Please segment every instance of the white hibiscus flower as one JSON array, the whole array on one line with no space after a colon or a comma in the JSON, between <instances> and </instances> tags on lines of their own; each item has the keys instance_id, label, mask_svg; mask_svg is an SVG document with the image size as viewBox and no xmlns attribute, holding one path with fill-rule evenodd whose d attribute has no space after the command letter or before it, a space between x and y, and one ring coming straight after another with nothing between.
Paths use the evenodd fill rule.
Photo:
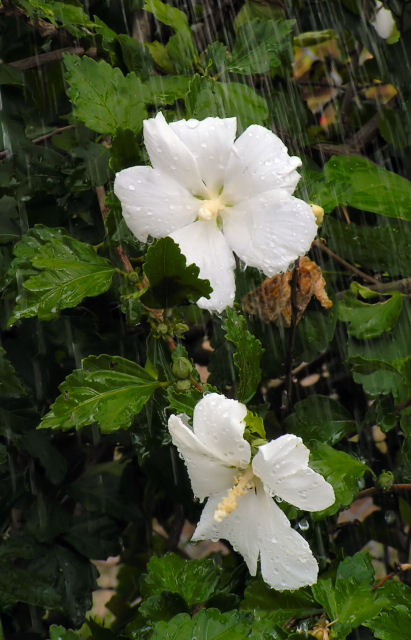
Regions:
<instances>
[{"instance_id":1,"label":"white hibiscus flower","mask_svg":"<svg viewBox=\"0 0 411 640\"><path fill-rule=\"evenodd\" d=\"M287 434L261 446L251 461L251 446L243 437L247 408L241 403L214 393L204 397L194 408L193 430L183 422L184 416L170 415L168 426L173 442L184 459L195 495L202 501L209 497L192 540L225 539L243 556L251 574L255 576L259 556L263 579L272 587L279 590L295 589L317 582L318 565L305 539L291 527L288 519L271 497L277 496L301 509L311 511L322 510L334 503L333 487L320 475L308 467L309 451L298 436Z\"/></svg>"},{"instance_id":2,"label":"white hibiscus flower","mask_svg":"<svg viewBox=\"0 0 411 640\"><path fill-rule=\"evenodd\" d=\"M233 303L235 290L233 250L245 264L261 269L268 277L286 270L297 257L307 252L316 233L317 228L310 206L291 195L300 177L295 169L301 165L300 158L288 156L286 148L278 137L262 126L252 124L236 141L236 118L223 119L210 117L203 120L182 120L168 124L161 112L155 118L144 121L144 141L153 167L139 166L127 168L116 175L114 190L121 202L124 219L135 236L144 242L149 234L155 238L170 236L178 244L188 263L195 263L200 269L200 277L208 279L213 289L210 299L202 298L198 301L200 307L219 312Z\"/></svg>"}]
</instances>

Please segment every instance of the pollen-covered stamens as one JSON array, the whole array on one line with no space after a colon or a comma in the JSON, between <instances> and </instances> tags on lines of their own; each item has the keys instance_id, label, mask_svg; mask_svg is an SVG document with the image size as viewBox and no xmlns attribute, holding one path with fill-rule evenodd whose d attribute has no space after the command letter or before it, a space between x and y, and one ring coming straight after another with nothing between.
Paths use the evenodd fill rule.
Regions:
<instances>
[{"instance_id":1,"label":"pollen-covered stamens","mask_svg":"<svg viewBox=\"0 0 411 640\"><path fill-rule=\"evenodd\" d=\"M213 199L203 200L200 208L198 212L198 219L205 221L209 221L216 217L219 212L224 208L224 204L221 202L220 198Z\"/></svg>"},{"instance_id":2,"label":"pollen-covered stamens","mask_svg":"<svg viewBox=\"0 0 411 640\"><path fill-rule=\"evenodd\" d=\"M220 522L237 508L238 499L242 496L247 494L250 491L255 488L255 477L251 466L246 469L234 477L234 485L228 492L228 494L220 501L214 514L214 519L216 522Z\"/></svg>"}]
</instances>

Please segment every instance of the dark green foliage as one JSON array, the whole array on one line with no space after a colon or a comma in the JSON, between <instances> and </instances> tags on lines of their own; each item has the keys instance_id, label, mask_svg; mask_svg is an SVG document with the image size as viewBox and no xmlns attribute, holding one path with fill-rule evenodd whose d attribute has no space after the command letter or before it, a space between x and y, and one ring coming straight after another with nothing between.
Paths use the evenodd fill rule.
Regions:
<instances>
[{"instance_id":1,"label":"dark green foliage","mask_svg":"<svg viewBox=\"0 0 411 640\"><path fill-rule=\"evenodd\" d=\"M411 5L404 0L384 2L382 10L392 10L396 27L387 40L372 25L377 3L352 0L308 2L194 2L151 0L52 0L3 0L1 9L0 246L0 529L0 638L11 640L300 640L314 637L332 640L409 640L410 630L411 424L410 288ZM236 266L236 305L219 315L203 311L196 304L213 290L168 236L146 245L132 235L113 190L115 172L150 162L144 143L143 121L160 111L168 122L189 118L236 117L238 136L252 123L270 128L303 163L296 196L325 208L325 218L308 256L320 266L333 307L325 310L314 295L294 328L286 326L281 315L267 325L241 310L242 298L266 278L254 268ZM248 404L244 431L254 454L261 443L286 433L297 434L311 450L309 465L333 485L336 503L321 512L305 513L283 502L279 506L309 544L319 564L318 583L293 591L277 591L249 573L243 559L228 543L191 545L189 539L204 506L195 501L184 465L171 441L167 425L170 414L186 415L190 425L197 402L207 393L220 393ZM275 286L263 303L277 308Z\"/></svg>"}]
</instances>

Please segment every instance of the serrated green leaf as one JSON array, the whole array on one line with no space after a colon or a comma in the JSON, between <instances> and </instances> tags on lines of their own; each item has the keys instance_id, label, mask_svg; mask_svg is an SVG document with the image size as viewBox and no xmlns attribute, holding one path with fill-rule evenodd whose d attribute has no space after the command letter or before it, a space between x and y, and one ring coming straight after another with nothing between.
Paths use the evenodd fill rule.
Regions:
<instances>
[{"instance_id":1,"label":"serrated green leaf","mask_svg":"<svg viewBox=\"0 0 411 640\"><path fill-rule=\"evenodd\" d=\"M260 360L264 350L259 340L248 331L245 318L241 315L236 313L233 309L227 308L226 313L226 318L224 322L224 327L226 338L236 346L236 351L233 356L233 360L238 371L239 381L236 392L237 398L242 402L247 403L254 395L261 379Z\"/></svg>"},{"instance_id":2,"label":"serrated green leaf","mask_svg":"<svg viewBox=\"0 0 411 640\"><path fill-rule=\"evenodd\" d=\"M248 634L248 625L241 618L240 614L235 611L222 614L216 609L202 609L199 613L192 618L187 614L182 613L174 617L168 622L160 622L155 625L153 633L149 636L150 640L192 640L196 638L203 640L238 640L241 638L246 638Z\"/></svg>"},{"instance_id":3,"label":"serrated green leaf","mask_svg":"<svg viewBox=\"0 0 411 640\"><path fill-rule=\"evenodd\" d=\"M49 640L79 640L79 637L77 633L70 629L66 629L62 626L52 624L49 629Z\"/></svg>"},{"instance_id":4,"label":"serrated green leaf","mask_svg":"<svg viewBox=\"0 0 411 640\"><path fill-rule=\"evenodd\" d=\"M349 334L358 339L370 339L375 338L386 332L390 332L395 326L402 308L402 297L400 293L396 291L392 292L390 297L386 300L382 302L377 302L370 304L363 302L354 295L352 291L345 293L338 303L338 316L340 320L349 323L348 330Z\"/></svg>"},{"instance_id":5,"label":"serrated green leaf","mask_svg":"<svg viewBox=\"0 0 411 640\"><path fill-rule=\"evenodd\" d=\"M294 592L279 592L272 589L260 578L251 582L246 588L244 594L244 598L241 604L241 609L247 610L251 610L260 614L269 616L272 621L281 624L289 620L294 616L299 617L314 615L321 611L308 590L300 589Z\"/></svg>"},{"instance_id":6,"label":"serrated green leaf","mask_svg":"<svg viewBox=\"0 0 411 640\"><path fill-rule=\"evenodd\" d=\"M150 103L157 105L172 105L178 99L184 99L187 94L191 80L191 77L187 76L175 76L177 75L163 76L153 75L144 83L150 93Z\"/></svg>"},{"instance_id":7,"label":"serrated green leaf","mask_svg":"<svg viewBox=\"0 0 411 640\"><path fill-rule=\"evenodd\" d=\"M232 116L237 116L239 129L243 130L251 124L264 124L268 116L268 106L266 100L250 87L248 85L236 82L224 83L213 81L205 77L195 76L190 85L190 89L185 101L187 116L192 118L203 119L209 116L215 116L224 118Z\"/></svg>"},{"instance_id":8,"label":"serrated green leaf","mask_svg":"<svg viewBox=\"0 0 411 640\"><path fill-rule=\"evenodd\" d=\"M248 410L244 421L249 430L253 434L257 434L261 439L265 440L267 436L266 435L263 418L256 414Z\"/></svg>"},{"instance_id":9,"label":"serrated green leaf","mask_svg":"<svg viewBox=\"0 0 411 640\"><path fill-rule=\"evenodd\" d=\"M142 585L142 591L145 596L156 596L166 591L180 595L190 608L197 604L206 602L215 591L221 572L217 565L210 559L194 560L185 560L175 554L170 553L160 558L153 556L147 566L148 572L145 576Z\"/></svg>"},{"instance_id":10,"label":"serrated green leaf","mask_svg":"<svg viewBox=\"0 0 411 640\"><path fill-rule=\"evenodd\" d=\"M159 240L148 249L144 266L144 272L150 282L150 288L141 298L142 302L149 307L160 308L166 308L189 302L195 302L201 297L209 298L212 288L207 280L198 278L199 268L194 264L186 265L186 260L179 247L171 238L166 237Z\"/></svg>"},{"instance_id":11,"label":"serrated green leaf","mask_svg":"<svg viewBox=\"0 0 411 640\"><path fill-rule=\"evenodd\" d=\"M139 614L152 623L163 620L163 621L167 621L180 613L188 613L188 608L185 602L181 596L177 594L169 592L164 592L159 595L154 595L144 599L139 608Z\"/></svg>"},{"instance_id":12,"label":"serrated green leaf","mask_svg":"<svg viewBox=\"0 0 411 640\"><path fill-rule=\"evenodd\" d=\"M342 507L349 506L359 491L358 481L362 478L368 468L365 464L345 453L332 448L328 444L317 442L316 446L311 449L310 462L310 467L319 473L333 486L335 494L335 503L326 509L322 511L312 514L312 518L317 519L334 514Z\"/></svg>"},{"instance_id":13,"label":"serrated green leaf","mask_svg":"<svg viewBox=\"0 0 411 640\"><path fill-rule=\"evenodd\" d=\"M385 611L371 620L370 620L361 623L371 630L375 638L381 640L408 640L411 627L411 610L408 605L408 608L402 607L397 607L389 612Z\"/></svg>"},{"instance_id":14,"label":"serrated green leaf","mask_svg":"<svg viewBox=\"0 0 411 640\"><path fill-rule=\"evenodd\" d=\"M101 355L87 357L82 362L82 368L72 372L59 387L61 394L41 421L39 428L46 428L67 430L73 428L79 429L87 425L97 422L102 432L111 433L121 429L127 429L131 424L134 416L139 413L150 397L162 384L154 379L139 365L126 359L116 356Z\"/></svg>"},{"instance_id":15,"label":"serrated green leaf","mask_svg":"<svg viewBox=\"0 0 411 640\"><path fill-rule=\"evenodd\" d=\"M97 62L87 57L80 58L74 55L64 54L64 63L66 71L65 77L70 86L67 92L73 106L74 115L94 131L105 134L115 134L118 129L129 129L135 133L141 131L143 119L147 117L145 105L149 97L148 92L141 80L133 73L124 76L119 68L114 68L102 60Z\"/></svg>"},{"instance_id":16,"label":"serrated green leaf","mask_svg":"<svg viewBox=\"0 0 411 640\"><path fill-rule=\"evenodd\" d=\"M356 431L356 424L346 409L338 402L326 396L314 395L294 404L294 412L286 418L285 425L287 432L293 433L301 437L307 445L315 441L325 442L331 445L336 443L346 435Z\"/></svg>"},{"instance_id":17,"label":"serrated green leaf","mask_svg":"<svg viewBox=\"0 0 411 640\"><path fill-rule=\"evenodd\" d=\"M178 392L174 386L169 386L166 391L169 404L169 409L178 413L183 413L190 417L192 417L195 406L203 396L203 393L194 388L190 388L188 392Z\"/></svg>"},{"instance_id":18,"label":"serrated green leaf","mask_svg":"<svg viewBox=\"0 0 411 640\"><path fill-rule=\"evenodd\" d=\"M16 299L17 303L8 322L9 326L22 318L37 316L42 320L48 320L55 316L60 310L78 305L85 297L99 295L109 289L115 269L108 260L97 255L93 247L59 232L42 234L41 238L50 238L44 244L35 238L25 236L17 245L15 249L16 260L11 265L12 270L20 267L33 274L23 282L24 289ZM31 263L32 269L23 266L27 263Z\"/></svg>"},{"instance_id":19,"label":"serrated green leaf","mask_svg":"<svg viewBox=\"0 0 411 640\"><path fill-rule=\"evenodd\" d=\"M323 605L330 620L334 622L332 629L332 636L339 640L344 640L349 633L368 619L373 618L383 609L391 607L389 599L383 592L373 591L374 570L372 566L370 556L365 553L357 553L353 557L349 557L342 561L338 567L334 587L330 578L318 580L317 584L312 586L313 595L318 602Z\"/></svg>"},{"instance_id":20,"label":"serrated green leaf","mask_svg":"<svg viewBox=\"0 0 411 640\"><path fill-rule=\"evenodd\" d=\"M292 58L292 51L291 36L294 20L271 21L267 20L255 20L242 24L237 31L235 44L230 58L226 61L226 71L247 75L272 72L280 69L285 60L290 62Z\"/></svg>"},{"instance_id":21,"label":"serrated green leaf","mask_svg":"<svg viewBox=\"0 0 411 640\"><path fill-rule=\"evenodd\" d=\"M89 19L88 15L84 12L83 8L79 2L63 2L56 0L18 0L18 4L22 7L31 18L35 19L39 18L48 20L55 26L61 26L75 37L79 37L90 34L90 30L94 25Z\"/></svg>"},{"instance_id":22,"label":"serrated green leaf","mask_svg":"<svg viewBox=\"0 0 411 640\"><path fill-rule=\"evenodd\" d=\"M324 206L330 193L337 193L338 185L345 185L338 192L337 204L351 206L357 209L382 215L392 218L411 220L411 182L404 178L375 164L366 158L357 156L332 156L324 167L324 181L315 186L309 199L330 211L328 206Z\"/></svg>"}]
</instances>

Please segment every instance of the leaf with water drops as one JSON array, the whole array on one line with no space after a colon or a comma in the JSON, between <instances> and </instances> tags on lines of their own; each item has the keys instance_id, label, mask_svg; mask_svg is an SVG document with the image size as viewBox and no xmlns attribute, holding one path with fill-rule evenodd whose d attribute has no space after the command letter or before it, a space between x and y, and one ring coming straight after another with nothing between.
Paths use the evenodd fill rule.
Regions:
<instances>
[{"instance_id":1,"label":"leaf with water drops","mask_svg":"<svg viewBox=\"0 0 411 640\"><path fill-rule=\"evenodd\" d=\"M170 553L160 558L153 556L146 567L148 572L144 577L142 583L142 591L144 596L158 596L164 592L168 592L180 595L190 608L197 604L205 602L211 597L215 590L222 570L211 559L191 560L183 559L175 554Z\"/></svg>"},{"instance_id":2,"label":"leaf with water drops","mask_svg":"<svg viewBox=\"0 0 411 640\"><path fill-rule=\"evenodd\" d=\"M50 320L62 309L76 306L86 297L99 295L107 290L110 286L115 269L108 260L97 255L93 247L58 231L54 232L41 230L41 235L25 237L15 248L16 259L11 268L17 273L20 269L25 274L33 274L24 280L22 289L17 298L17 303L8 322L9 326L22 318L37 316L42 320Z\"/></svg>"},{"instance_id":3,"label":"leaf with water drops","mask_svg":"<svg viewBox=\"0 0 411 640\"><path fill-rule=\"evenodd\" d=\"M66 79L69 85L68 94L73 105L74 115L94 131L104 134L115 134L118 129L129 129L137 134L141 129L143 120L147 115L145 104L149 97L149 92L139 78L133 72L124 77L119 68L114 68L104 61L97 62L87 57L79 58L78 56L65 54L64 61L66 72Z\"/></svg>"},{"instance_id":4,"label":"leaf with water drops","mask_svg":"<svg viewBox=\"0 0 411 640\"><path fill-rule=\"evenodd\" d=\"M232 611L222 614L216 609L203 609L193 617L184 613L177 615L168 622L160 622L155 625L153 633L149 636L149 640L194 640L195 638L203 640L237 640L248 637L249 631L249 627L248 620L242 618L240 612Z\"/></svg>"},{"instance_id":5,"label":"leaf with water drops","mask_svg":"<svg viewBox=\"0 0 411 640\"><path fill-rule=\"evenodd\" d=\"M341 156L332 157L324 167L324 181L315 185L310 197L311 201L318 204L329 211L337 204L351 206L357 209L382 215L392 218L411 220L411 182L401 176L375 164L366 158L357 156ZM338 200L331 207L326 205L330 193L337 193L340 184L345 186L338 193Z\"/></svg>"},{"instance_id":6,"label":"leaf with water drops","mask_svg":"<svg viewBox=\"0 0 411 640\"><path fill-rule=\"evenodd\" d=\"M97 422L102 432L109 433L128 428L132 423L134 416L139 413L156 389L164 385L153 378L147 371L137 364L124 358L117 356L99 355L101 356L90 356L82 361L82 368L72 372L59 387L61 394L41 421L39 428L44 428L68 430L72 428L79 429L87 425Z\"/></svg>"},{"instance_id":7,"label":"leaf with water drops","mask_svg":"<svg viewBox=\"0 0 411 640\"><path fill-rule=\"evenodd\" d=\"M314 519L320 519L338 512L340 508L349 506L359 491L359 481L368 469L367 465L344 452L336 450L325 443L317 442L316 446L311 449L310 462L310 467L322 475L333 487L335 495L335 504L322 511L313 513L311 517Z\"/></svg>"},{"instance_id":8,"label":"leaf with water drops","mask_svg":"<svg viewBox=\"0 0 411 640\"><path fill-rule=\"evenodd\" d=\"M293 413L286 418L285 425L288 432L293 433L301 437L307 446L316 441L324 442L331 445L335 444L345 436L356 431L356 424L347 410L337 401L327 396L317 395L312 395L307 398L295 404Z\"/></svg>"},{"instance_id":9,"label":"leaf with water drops","mask_svg":"<svg viewBox=\"0 0 411 640\"><path fill-rule=\"evenodd\" d=\"M263 351L261 343L247 328L246 318L227 307L224 325L226 338L235 345L236 350L233 356L233 360L238 372L239 379L236 394L238 399L242 402L248 402L255 394L261 378L260 361Z\"/></svg>"},{"instance_id":10,"label":"leaf with water drops","mask_svg":"<svg viewBox=\"0 0 411 640\"><path fill-rule=\"evenodd\" d=\"M396 324L402 308L402 297L399 292L394 291L390 294L386 294L387 299L380 301L381 297L378 293L369 291L373 297L379 298L373 304L369 304L358 299L352 286L350 290L345 293L338 304L338 315L340 320L349 323L348 330L349 334L358 339L370 339L375 338L386 332L393 330Z\"/></svg>"}]
</instances>

